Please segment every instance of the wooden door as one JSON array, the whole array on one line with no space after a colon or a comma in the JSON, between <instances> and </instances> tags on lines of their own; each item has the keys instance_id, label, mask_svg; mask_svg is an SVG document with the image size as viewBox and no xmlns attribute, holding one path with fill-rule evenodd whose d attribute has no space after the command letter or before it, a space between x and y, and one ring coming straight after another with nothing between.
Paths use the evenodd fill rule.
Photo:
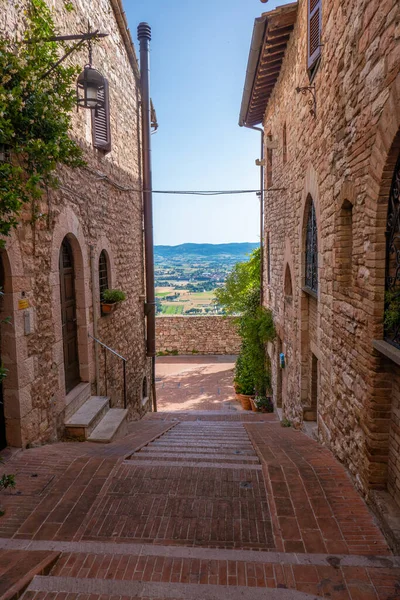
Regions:
<instances>
[{"instance_id":1,"label":"wooden door","mask_svg":"<svg viewBox=\"0 0 400 600\"><path fill-rule=\"evenodd\" d=\"M6 433L6 427L4 405L4 391L3 384L0 377L0 451L7 446ZM0 255L0 291L4 292L5 279L3 263ZM2 365L1 352L1 322L0 325L0 365ZM2 297L0 295L0 321L1 319Z\"/></svg>"},{"instance_id":2,"label":"wooden door","mask_svg":"<svg viewBox=\"0 0 400 600\"><path fill-rule=\"evenodd\" d=\"M64 239L60 253L60 262L59 266L60 274L60 290L64 359L65 374L66 394L78 384L80 380L79 371L79 364L77 334L76 307L75 287L74 283L75 277L72 249L67 239Z\"/></svg>"}]
</instances>

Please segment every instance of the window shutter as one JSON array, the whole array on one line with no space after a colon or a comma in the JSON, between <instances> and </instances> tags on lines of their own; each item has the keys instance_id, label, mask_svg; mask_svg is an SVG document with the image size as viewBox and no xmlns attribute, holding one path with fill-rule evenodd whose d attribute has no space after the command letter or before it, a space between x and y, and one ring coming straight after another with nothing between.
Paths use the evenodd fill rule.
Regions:
<instances>
[{"instance_id":1,"label":"window shutter","mask_svg":"<svg viewBox=\"0 0 400 600\"><path fill-rule=\"evenodd\" d=\"M321 41L322 8L322 0L308 0L308 68L310 69L314 64L320 55L321 51L320 45Z\"/></svg>"},{"instance_id":2,"label":"window shutter","mask_svg":"<svg viewBox=\"0 0 400 600\"><path fill-rule=\"evenodd\" d=\"M111 138L110 117L109 88L108 81L105 80L104 88L98 91L98 99L104 101L104 108L100 108L95 111L92 109L92 128L93 146L98 149L107 152L111 152Z\"/></svg>"}]
</instances>

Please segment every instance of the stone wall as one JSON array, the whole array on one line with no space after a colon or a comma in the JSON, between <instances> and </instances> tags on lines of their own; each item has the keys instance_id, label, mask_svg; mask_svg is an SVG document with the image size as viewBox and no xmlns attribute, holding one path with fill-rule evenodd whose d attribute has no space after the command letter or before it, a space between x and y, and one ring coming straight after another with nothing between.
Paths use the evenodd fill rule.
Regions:
<instances>
[{"instance_id":1,"label":"stone wall","mask_svg":"<svg viewBox=\"0 0 400 600\"><path fill-rule=\"evenodd\" d=\"M314 79L317 100L316 117L310 115L309 97L296 92L296 86L308 86L307 63L307 0L300 0L295 27L288 44L281 71L264 115L264 129L278 145L272 152L272 177L266 182L265 205L265 238L270 240L266 247L265 266L270 262L271 278L265 273L265 302L273 311L282 350L287 356L285 372L279 373L277 343L272 350L274 390L278 400L280 395L285 415L299 425L312 415L310 400L312 381L310 370L311 352L318 359L317 386L318 429L320 437L350 469L360 489L367 493L372 488L388 487L395 498L400 499L400 480L398 467L400 463L398 394L400 367L374 349L373 340L383 338L385 274L385 235L389 191L400 146L399 128L400 124L400 7L397 0L322 1L322 58ZM318 229L318 302L304 290L305 227L310 199L314 202ZM292 316L288 314L284 287L287 267L293 282ZM287 162L283 155L283 130L287 135Z\"/></svg>"},{"instance_id":2,"label":"stone wall","mask_svg":"<svg viewBox=\"0 0 400 600\"><path fill-rule=\"evenodd\" d=\"M158 352L178 352L178 354L212 354L233 355L238 354L240 347L240 339L231 318L227 317L213 316L173 316L169 317L156 317L156 340Z\"/></svg>"},{"instance_id":3,"label":"stone wall","mask_svg":"<svg viewBox=\"0 0 400 600\"><path fill-rule=\"evenodd\" d=\"M73 114L73 136L83 148L87 167L74 170L59 168L60 187L43 196L37 210L44 216L32 225L30 207L24 207L21 223L13 233L0 257L4 266L6 295L1 315L12 315L12 328L2 325L2 358L10 373L4 381L4 397L7 441L9 445L22 446L56 440L62 433L67 398L65 384L63 342L60 302L59 256L62 241L66 236L72 247L75 271L75 288L80 380L91 383L95 392L95 347L89 336L94 334L95 319L100 340L127 358L128 405L131 418L139 418L149 408L142 405L142 378L150 373L150 365L145 353L144 294L144 260L142 222L141 178L139 87L138 70L132 48L127 50L114 10L120 0L82 0L73 3L75 11L66 13L63 0L49 0L60 34L85 31L89 17L93 28L109 33L108 37L95 44L93 50L93 64L109 80L111 120L112 150L107 154L93 148L90 111L82 110ZM126 292L127 299L114 314L101 318L98 273L99 257L102 250L107 252L109 287L120 288ZM122 370L120 362L108 355L108 391L112 396L114 406L122 405ZM23 26L23 21L15 11L15 2L4 2L0 11L1 31L14 31ZM100 352L100 393L105 394L104 357ZM73 62L83 66L87 61L87 50L73 55ZM29 309L19 310L18 301L24 298L29 302ZM94 263L94 280L91 271L91 259ZM31 328L25 328L28 319Z\"/></svg>"}]
</instances>

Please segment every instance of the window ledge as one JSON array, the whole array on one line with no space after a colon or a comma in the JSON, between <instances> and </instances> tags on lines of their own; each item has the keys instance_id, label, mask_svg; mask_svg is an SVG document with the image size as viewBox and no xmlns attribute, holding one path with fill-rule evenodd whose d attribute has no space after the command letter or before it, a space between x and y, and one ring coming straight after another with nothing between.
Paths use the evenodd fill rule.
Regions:
<instances>
[{"instance_id":1,"label":"window ledge","mask_svg":"<svg viewBox=\"0 0 400 600\"><path fill-rule=\"evenodd\" d=\"M400 366L400 350L391 344L383 340L373 340L372 344L375 349L395 363Z\"/></svg>"},{"instance_id":2,"label":"window ledge","mask_svg":"<svg viewBox=\"0 0 400 600\"><path fill-rule=\"evenodd\" d=\"M306 286L305 285L302 289L303 292L313 297L318 300L318 293L313 290L310 288Z\"/></svg>"}]
</instances>

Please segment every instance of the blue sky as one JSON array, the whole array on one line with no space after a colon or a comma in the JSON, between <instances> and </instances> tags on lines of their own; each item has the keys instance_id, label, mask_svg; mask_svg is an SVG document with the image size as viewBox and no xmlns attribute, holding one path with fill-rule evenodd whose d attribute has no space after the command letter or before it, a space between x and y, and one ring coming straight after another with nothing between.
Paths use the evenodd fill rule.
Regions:
<instances>
[{"instance_id":1,"label":"blue sky","mask_svg":"<svg viewBox=\"0 0 400 600\"><path fill-rule=\"evenodd\" d=\"M153 188L169 190L257 189L259 185L259 170L254 163L260 152L260 133L237 126L254 18L284 2L275 0L263 4L258 0L125 0L124 4L133 38L136 43L136 30L138 22L147 21L152 27L151 58L151 92L160 127L158 132L152 136L153 162ZM163 196L156 194L154 198L154 229L155 243L172 245L188 242L206 243L255 242L259 240L259 201L255 194L235 196L206 197L188 196Z\"/></svg>"}]
</instances>

